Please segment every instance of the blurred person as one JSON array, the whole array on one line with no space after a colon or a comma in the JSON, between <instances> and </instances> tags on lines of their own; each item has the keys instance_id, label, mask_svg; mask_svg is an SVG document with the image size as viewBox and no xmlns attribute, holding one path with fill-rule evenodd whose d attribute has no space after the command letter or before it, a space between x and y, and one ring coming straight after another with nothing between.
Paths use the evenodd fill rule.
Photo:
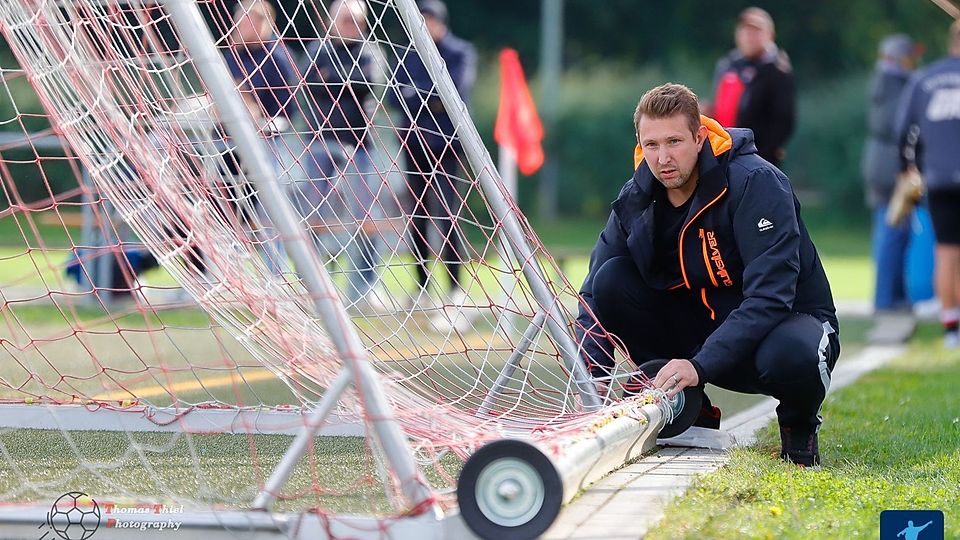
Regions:
<instances>
[{"instance_id":1,"label":"blurred person","mask_svg":"<svg viewBox=\"0 0 960 540\"><path fill-rule=\"evenodd\" d=\"M234 25L229 37L230 46L224 53L224 59L231 74L237 82L252 93L261 111L259 115L265 122L274 123L268 128L277 132L288 131L297 108L293 102L291 88L296 76L292 56L284 44L274 32L275 10L267 0L244 0L237 5L233 13Z\"/></svg>"},{"instance_id":2,"label":"blurred person","mask_svg":"<svg viewBox=\"0 0 960 540\"><path fill-rule=\"evenodd\" d=\"M593 331L597 322L623 342L637 366L654 359L671 359L657 374L653 384L672 397L687 387L701 387L707 383L741 393L771 395L780 401L777 411L781 437L781 458L805 466L819 465L818 432L821 422L819 413L840 349L837 318L830 287L815 247L799 214L800 207L787 176L758 155L750 130L725 128L701 113L696 95L683 85L669 83L650 90L640 100L633 118L638 142L635 174L623 187L590 258L589 271L580 291L583 300L576 326L587 364L601 392L614 367L612 339ZM719 428L719 412L706 398L696 425Z\"/></svg>"},{"instance_id":3,"label":"blurred person","mask_svg":"<svg viewBox=\"0 0 960 540\"><path fill-rule=\"evenodd\" d=\"M879 55L870 84L869 98L868 135L865 143L861 165L867 202L873 213L873 252L876 274L874 312L879 316L876 335L871 337L871 341L892 339L899 341L909 336L891 336L883 317L892 312L909 310L911 306L907 284L907 258L913 232L914 215L896 225L888 224L886 216L900 169L900 152L895 125L897 108L910 76L923 49L904 34L894 34L883 39L879 46Z\"/></svg>"},{"instance_id":4,"label":"blurred person","mask_svg":"<svg viewBox=\"0 0 960 540\"><path fill-rule=\"evenodd\" d=\"M232 15L234 25L229 35L229 46L223 53L224 60L239 89L247 109L271 148L277 173L282 176L284 171L294 159L287 150L288 143L284 137L291 132L292 120L296 110L291 89L296 76L291 53L274 31L276 11L267 0L243 0L235 8ZM281 241L256 199L254 187L250 184L238 185L231 183L223 188L242 221L253 227L266 252L265 259L272 272L279 273L285 254ZM241 164L232 151L224 156L227 172L235 179L241 179ZM226 141L226 133L219 134Z\"/></svg>"},{"instance_id":5,"label":"blurred person","mask_svg":"<svg viewBox=\"0 0 960 540\"><path fill-rule=\"evenodd\" d=\"M785 146L794 129L796 104L794 76L789 58L774 42L775 30L773 19L767 11L757 7L750 7L740 13L735 32L736 49L718 61L714 75L713 100L710 113L723 127L739 127L753 130L759 155L774 165L779 167L785 155Z\"/></svg>"},{"instance_id":6,"label":"blurred person","mask_svg":"<svg viewBox=\"0 0 960 540\"><path fill-rule=\"evenodd\" d=\"M910 79L899 108L896 132L902 155L901 169L906 171L911 148L910 137L913 131L917 136L914 153L916 164L923 176L936 241L935 254L935 288L941 304L941 320L944 331L944 345L948 348L959 348L958 322L960 318L960 150L960 51L960 19L951 25L949 32L949 55L915 73Z\"/></svg>"},{"instance_id":7,"label":"blurred person","mask_svg":"<svg viewBox=\"0 0 960 540\"><path fill-rule=\"evenodd\" d=\"M411 51L402 55L396 76L399 89L399 108L406 113L400 127L401 139L407 162L407 184L415 202L413 212L413 252L417 260L418 281L420 289L416 292L415 307L430 308L428 260L430 253L430 230L438 231L442 243L438 254L451 280L450 290L445 302L456 307L467 300L460 282L462 261L466 254L463 238L454 223L467 205L458 186L462 155L454 125L419 54ZM449 30L447 6L440 0L421 0L418 5L429 32L463 101L469 104L476 76L476 51L470 43L456 36ZM434 325L442 324L438 317Z\"/></svg>"},{"instance_id":8,"label":"blurred person","mask_svg":"<svg viewBox=\"0 0 960 540\"><path fill-rule=\"evenodd\" d=\"M382 77L376 67L376 49L373 43L365 39L367 28L367 4L362 0L335 0L329 7L328 37L310 44L302 67L308 99L305 116L314 138L310 146L313 161L317 166L310 177L343 178L324 186L328 215L321 216L336 227L347 221L346 232L336 232L331 236L338 238L349 237L337 248L345 248L350 268L348 272L348 301L359 311L384 312L386 295L378 286L381 244L375 221L384 217L383 206L377 198L383 195L384 183L380 174L375 171L371 157L368 126L376 105L373 89L376 84L382 84ZM343 160L346 167L336 166L331 160ZM330 212L343 212L343 216L329 215Z\"/></svg>"}]
</instances>

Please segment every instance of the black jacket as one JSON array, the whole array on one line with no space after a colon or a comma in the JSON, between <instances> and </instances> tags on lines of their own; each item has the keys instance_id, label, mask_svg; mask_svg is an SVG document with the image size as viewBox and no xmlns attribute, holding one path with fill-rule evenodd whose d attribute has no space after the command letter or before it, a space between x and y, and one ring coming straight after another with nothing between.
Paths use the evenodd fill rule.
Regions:
<instances>
[{"instance_id":1,"label":"black jacket","mask_svg":"<svg viewBox=\"0 0 960 540\"><path fill-rule=\"evenodd\" d=\"M787 176L757 155L751 131L743 129L724 130L708 119L713 144L705 144L699 158L699 181L679 241L682 282L674 285L685 288L703 299L701 312L690 316L713 318L719 325L692 359L704 383L711 381L741 361L751 358L762 339L791 313L808 313L838 329L832 294L817 251L799 215L799 205ZM661 187L644 160L640 162L633 178L623 187L591 256L589 273L580 291L585 304L595 311L591 289L593 276L607 259L629 254L645 278L651 272L653 247L653 195ZM595 328L594 316L582 307L577 325L585 353L596 376L612 366L612 345L607 339L583 339L583 329Z\"/></svg>"},{"instance_id":2,"label":"black jacket","mask_svg":"<svg viewBox=\"0 0 960 540\"><path fill-rule=\"evenodd\" d=\"M455 139L458 126L454 126L442 103L434 82L430 76L419 53L412 46L405 49L398 49L396 53L401 60L396 67L395 79L396 84L392 99L395 105L404 113L399 121L402 128L409 128L415 125L429 148L441 149L448 145ZM477 54L472 44L448 32L437 44L438 51L463 102L469 107L477 72Z\"/></svg>"},{"instance_id":3,"label":"black jacket","mask_svg":"<svg viewBox=\"0 0 960 540\"><path fill-rule=\"evenodd\" d=\"M789 59L785 52L776 48L772 48L758 59L748 59L735 50L720 60L716 66L715 83L727 72L736 72L745 85L737 113L736 127L751 129L754 133L758 155L775 164L780 163L782 151L794 129L796 102L794 77Z\"/></svg>"}]
</instances>

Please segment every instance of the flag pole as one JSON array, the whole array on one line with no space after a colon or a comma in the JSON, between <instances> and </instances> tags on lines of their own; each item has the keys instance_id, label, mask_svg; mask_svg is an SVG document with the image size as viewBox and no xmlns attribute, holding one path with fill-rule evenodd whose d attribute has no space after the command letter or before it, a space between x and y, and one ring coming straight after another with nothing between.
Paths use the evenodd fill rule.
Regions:
<instances>
[{"instance_id":1,"label":"flag pole","mask_svg":"<svg viewBox=\"0 0 960 540\"><path fill-rule=\"evenodd\" d=\"M509 145L500 144L498 147L498 167L501 177L501 179L509 194L515 200L517 200L518 194L518 182L517 159L516 151Z\"/></svg>"}]
</instances>

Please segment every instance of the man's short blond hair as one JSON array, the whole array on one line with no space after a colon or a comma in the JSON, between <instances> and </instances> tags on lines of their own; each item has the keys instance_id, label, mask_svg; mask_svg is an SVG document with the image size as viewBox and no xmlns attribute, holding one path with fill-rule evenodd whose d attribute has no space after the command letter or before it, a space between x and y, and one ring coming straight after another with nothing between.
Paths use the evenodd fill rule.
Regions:
<instances>
[{"instance_id":1,"label":"man's short blond hair","mask_svg":"<svg viewBox=\"0 0 960 540\"><path fill-rule=\"evenodd\" d=\"M647 91L641 98L636 109L634 117L634 124L638 134L640 121L643 116L654 119L668 118L679 114L685 116L691 131L695 136L701 124L699 100L695 93L685 85L674 83L666 83Z\"/></svg>"}]
</instances>

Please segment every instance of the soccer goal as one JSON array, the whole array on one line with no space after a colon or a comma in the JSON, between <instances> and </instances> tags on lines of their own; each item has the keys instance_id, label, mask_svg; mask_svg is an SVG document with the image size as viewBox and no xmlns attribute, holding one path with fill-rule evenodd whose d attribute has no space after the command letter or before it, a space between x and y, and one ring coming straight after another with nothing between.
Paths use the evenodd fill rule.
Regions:
<instances>
[{"instance_id":1,"label":"soccer goal","mask_svg":"<svg viewBox=\"0 0 960 540\"><path fill-rule=\"evenodd\" d=\"M573 322L581 301L506 191L469 115L461 80L453 79L413 0L260 0L4 0L0 5L0 174L0 497L0 535L74 539L145 536L304 538L534 538L548 528L564 503L592 481L650 449L657 433L684 407L649 389L649 378L619 370L605 382L617 395L628 380L637 386L628 400L600 394L582 357L578 335L604 335L599 326L577 332Z\"/></svg>"}]
</instances>

